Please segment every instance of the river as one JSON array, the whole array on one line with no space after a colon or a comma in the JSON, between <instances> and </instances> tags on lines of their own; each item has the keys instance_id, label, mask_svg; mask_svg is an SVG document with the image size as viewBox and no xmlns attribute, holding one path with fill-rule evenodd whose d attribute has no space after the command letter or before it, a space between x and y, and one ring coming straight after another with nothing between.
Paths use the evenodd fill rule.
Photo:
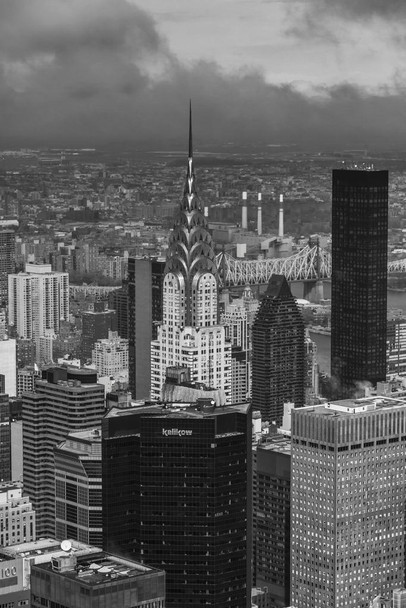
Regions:
<instances>
[{"instance_id":1,"label":"river","mask_svg":"<svg viewBox=\"0 0 406 608\"><path fill-rule=\"evenodd\" d=\"M320 367L320 371L330 374L330 361L331 339L330 335L317 334L310 331L310 338L316 343L318 351L318 358ZM406 319L406 291L400 292L388 290L387 294L388 300L388 311L401 311ZM302 284L295 283L292 287L292 293L297 297L302 297ZM330 285L328 282L325 286L325 296L330 298Z\"/></svg>"}]
</instances>

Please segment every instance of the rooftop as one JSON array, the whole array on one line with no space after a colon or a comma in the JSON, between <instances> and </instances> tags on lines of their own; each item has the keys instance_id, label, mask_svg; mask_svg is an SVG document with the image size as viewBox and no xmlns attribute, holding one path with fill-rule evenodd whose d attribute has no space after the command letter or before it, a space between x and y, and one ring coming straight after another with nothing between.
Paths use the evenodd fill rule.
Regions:
<instances>
[{"instance_id":1,"label":"rooftop","mask_svg":"<svg viewBox=\"0 0 406 608\"><path fill-rule=\"evenodd\" d=\"M262 450L271 451L277 452L290 455L291 453L291 442L290 437L281 434L277 434L266 440L266 442L258 444L257 448Z\"/></svg>"},{"instance_id":2,"label":"rooftop","mask_svg":"<svg viewBox=\"0 0 406 608\"><path fill-rule=\"evenodd\" d=\"M321 405L312 406L295 409L295 413L302 411L305 413L313 413L320 416L350 416L370 412L393 410L402 408L406 408L406 398L396 398L385 396L372 396L359 399L348 399L325 403Z\"/></svg>"},{"instance_id":3,"label":"rooftop","mask_svg":"<svg viewBox=\"0 0 406 608\"><path fill-rule=\"evenodd\" d=\"M234 412L246 413L249 406L249 403L244 403L226 406L221 406L217 407L211 404L209 399L202 399L195 403L185 403L181 402L167 403L150 403L146 402L144 407L142 406L129 407L125 409L114 407L106 414L105 418L123 417L131 415L135 413L142 414L152 414L167 418L182 418L180 417L198 418Z\"/></svg>"},{"instance_id":4,"label":"rooftop","mask_svg":"<svg viewBox=\"0 0 406 608\"><path fill-rule=\"evenodd\" d=\"M37 541L22 543L6 547L1 547L0 559L3 560L18 557L25 557L46 556L50 554L55 555L68 555L61 547L61 542L51 538L44 538ZM100 549L75 540L70 540L72 553L73 552L78 555L85 555L93 553L99 553Z\"/></svg>"},{"instance_id":5,"label":"rooftop","mask_svg":"<svg viewBox=\"0 0 406 608\"><path fill-rule=\"evenodd\" d=\"M121 580L126 580L158 572L158 570L149 566L144 565L137 562L112 555L100 550L98 553L86 556L78 556L68 553L58 557L49 562L37 566L43 570L58 572L60 576L71 579L77 579L82 584L93 586L101 584L105 584L112 581L117 582Z\"/></svg>"}]
</instances>

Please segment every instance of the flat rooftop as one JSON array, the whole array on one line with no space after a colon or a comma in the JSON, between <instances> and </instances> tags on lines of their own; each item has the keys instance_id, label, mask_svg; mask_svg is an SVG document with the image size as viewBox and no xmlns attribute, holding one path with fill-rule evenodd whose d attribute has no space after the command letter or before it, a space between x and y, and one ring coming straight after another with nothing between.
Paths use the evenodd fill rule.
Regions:
<instances>
[{"instance_id":1,"label":"flat rooftop","mask_svg":"<svg viewBox=\"0 0 406 608\"><path fill-rule=\"evenodd\" d=\"M393 410L406 408L406 398L397 398L386 396L373 396L359 399L349 399L341 400L325 403L321 405L311 406L296 409L295 412L312 413L321 416L351 416L359 414L381 411Z\"/></svg>"},{"instance_id":2,"label":"flat rooftop","mask_svg":"<svg viewBox=\"0 0 406 608\"><path fill-rule=\"evenodd\" d=\"M277 434L266 440L265 442L258 444L257 449L276 452L291 455L291 439L285 435Z\"/></svg>"},{"instance_id":3,"label":"flat rooftop","mask_svg":"<svg viewBox=\"0 0 406 608\"><path fill-rule=\"evenodd\" d=\"M245 402L240 404L221 406L206 406L195 403L178 403L145 403L145 406L139 406L123 408L112 407L104 418L110 418L130 416L135 413L140 414L153 414L158 417L171 418L201 418L207 416L219 415L225 413L230 413L235 412L246 413L250 405Z\"/></svg>"},{"instance_id":4,"label":"flat rooftop","mask_svg":"<svg viewBox=\"0 0 406 608\"><path fill-rule=\"evenodd\" d=\"M60 541L49 538L45 538L36 541L18 544L7 547L2 547L0 550L0 556L4 559L11 559L17 557L26 557L45 556L50 554L57 555L57 554L66 555L66 552L62 550ZM72 551L78 555L83 555L100 552L100 549L75 540L71 540Z\"/></svg>"},{"instance_id":5,"label":"flat rooftop","mask_svg":"<svg viewBox=\"0 0 406 608\"><path fill-rule=\"evenodd\" d=\"M103 551L99 551L98 553L86 556L76 556L66 552L62 559L63 561L56 560L38 565L43 570L58 572L61 577L72 579L76 579L82 584L93 586L106 583L111 581L118 582L143 576L163 571L133 561L109 554ZM64 564L63 571L59 572L57 565L58 561Z\"/></svg>"}]
</instances>

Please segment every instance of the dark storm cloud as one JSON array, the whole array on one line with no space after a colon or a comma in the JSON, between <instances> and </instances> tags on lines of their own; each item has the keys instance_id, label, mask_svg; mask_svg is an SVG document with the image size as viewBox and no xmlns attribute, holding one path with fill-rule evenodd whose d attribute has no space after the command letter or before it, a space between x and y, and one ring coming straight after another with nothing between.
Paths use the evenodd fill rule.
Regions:
<instances>
[{"instance_id":1,"label":"dark storm cloud","mask_svg":"<svg viewBox=\"0 0 406 608\"><path fill-rule=\"evenodd\" d=\"M309 0L309 5L314 5L317 13L320 14L320 11L326 11L334 14L338 14L350 18L358 18L382 17L386 19L406 18L406 3L402 0Z\"/></svg>"},{"instance_id":2,"label":"dark storm cloud","mask_svg":"<svg viewBox=\"0 0 406 608\"><path fill-rule=\"evenodd\" d=\"M187 68L175 59L158 33L152 18L124 0L1 0L0 7L0 148L9 145L93 145L124 142L163 144L167 141L181 138L185 132L188 99L193 98L196 140L202 143L217 141L320 144L330 146L355 142L399 143L406 139L406 101L401 93L369 95L354 87L344 85L331 89L320 89L312 100L290 86L275 86L267 83L260 73L224 74L216 64L202 62Z\"/></svg>"}]
</instances>

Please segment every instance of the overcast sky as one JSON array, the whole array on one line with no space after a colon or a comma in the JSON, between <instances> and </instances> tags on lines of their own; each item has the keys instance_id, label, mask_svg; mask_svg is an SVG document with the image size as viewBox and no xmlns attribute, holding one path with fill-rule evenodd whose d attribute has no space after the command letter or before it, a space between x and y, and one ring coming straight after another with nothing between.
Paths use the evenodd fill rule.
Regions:
<instances>
[{"instance_id":1,"label":"overcast sky","mask_svg":"<svg viewBox=\"0 0 406 608\"><path fill-rule=\"evenodd\" d=\"M62 144L93 145L124 142L157 144L184 139L188 101L193 98L195 141L204 144L223 141L314 144L323 146L400 145L406 140L406 0L179 0L0 0L0 137L5 145Z\"/></svg>"}]
</instances>

